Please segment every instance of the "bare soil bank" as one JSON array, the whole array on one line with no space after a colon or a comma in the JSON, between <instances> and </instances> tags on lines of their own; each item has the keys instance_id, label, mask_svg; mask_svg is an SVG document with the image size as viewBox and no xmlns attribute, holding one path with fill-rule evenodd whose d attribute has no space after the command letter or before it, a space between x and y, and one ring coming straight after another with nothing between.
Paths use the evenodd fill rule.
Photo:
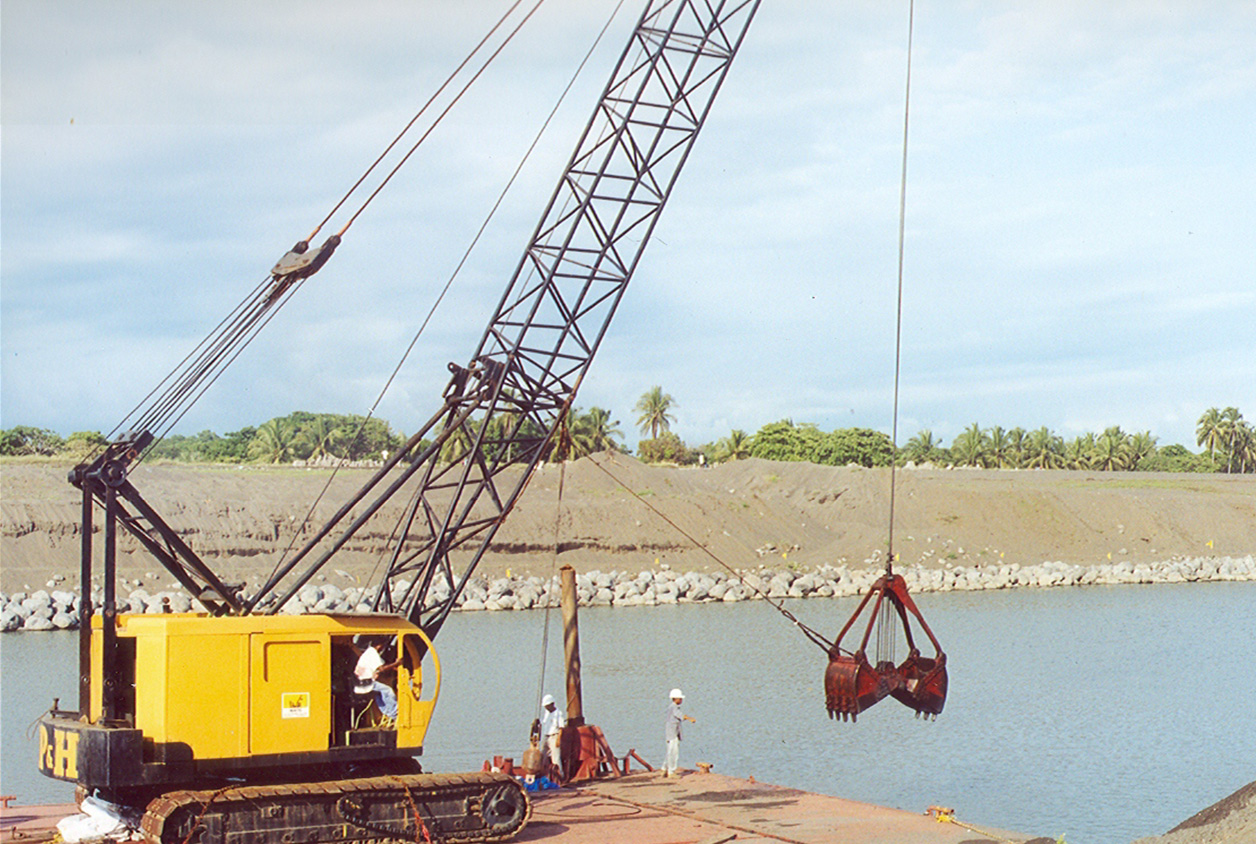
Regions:
<instances>
[{"instance_id":1,"label":"bare soil bank","mask_svg":"<svg viewBox=\"0 0 1256 844\"><path fill-rule=\"evenodd\" d=\"M642 571L662 562L682 571L719 568L679 528L736 568L876 564L885 552L889 502L889 471L748 460L705 469L646 466L626 456L599 455L560 467L548 464L532 481L480 569L484 575L551 573L557 536L562 548L559 560L581 569ZM913 469L898 472L895 548L903 562L933 566L1063 562L1087 565L1110 561L1152 562L1177 557L1256 554L1256 477L1071 471L961 470ZM327 469L142 464L131 480L202 556L227 576L251 579L268 570L290 543L331 474ZM65 478L68 466L59 463L7 461L0 468L0 591L40 588L56 573L74 580L78 567L80 502ZM377 561L405 501L404 494L347 546L331 567L365 578ZM309 533L371 475L368 469L344 469L335 478L303 535ZM161 569L126 536L120 556L121 573L133 579Z\"/></svg>"},{"instance_id":2,"label":"bare soil bank","mask_svg":"<svg viewBox=\"0 0 1256 844\"><path fill-rule=\"evenodd\" d=\"M1162 836L1140 839L1132 844L1233 844L1256 841L1256 781L1245 786L1213 805L1202 810Z\"/></svg>"}]
</instances>

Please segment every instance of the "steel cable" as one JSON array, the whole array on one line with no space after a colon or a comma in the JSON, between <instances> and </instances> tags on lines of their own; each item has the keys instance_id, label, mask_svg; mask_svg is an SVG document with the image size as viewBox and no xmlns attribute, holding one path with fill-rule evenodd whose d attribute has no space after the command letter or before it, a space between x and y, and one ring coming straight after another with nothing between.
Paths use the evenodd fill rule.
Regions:
<instances>
[{"instance_id":1,"label":"steel cable","mask_svg":"<svg viewBox=\"0 0 1256 844\"><path fill-rule=\"evenodd\" d=\"M747 581L744 576L730 566L696 538L691 535L643 497L629 487L601 463L590 456L589 461L604 473L621 488L692 543L694 547L709 557L735 577L745 586L756 593L801 631L803 635L827 653L832 650L834 644L817 631L807 625L781 604L775 601L759 587Z\"/></svg>"},{"instance_id":2,"label":"steel cable","mask_svg":"<svg viewBox=\"0 0 1256 844\"><path fill-rule=\"evenodd\" d=\"M336 234L342 237L360 215L391 180L412 155L426 140L434 129L485 71L539 8L545 0L538 0L532 8L490 55L445 108L435 119L431 125L402 157Z\"/></svg>"},{"instance_id":3,"label":"steel cable","mask_svg":"<svg viewBox=\"0 0 1256 844\"><path fill-rule=\"evenodd\" d=\"M445 80L397 135L335 205L306 239L311 241L374 170L410 130L419 119L442 93L520 4L523 0L516 0L453 71L447 76Z\"/></svg>"},{"instance_id":4,"label":"steel cable","mask_svg":"<svg viewBox=\"0 0 1256 844\"><path fill-rule=\"evenodd\" d=\"M886 569L887 574L891 573L894 559L894 540L896 489L896 469L898 457L898 415L901 365L903 292L905 241L905 222L907 179L912 43L914 31L914 0L909 0L909 10L906 78L899 205L895 358L892 425L892 445Z\"/></svg>"},{"instance_id":5,"label":"steel cable","mask_svg":"<svg viewBox=\"0 0 1256 844\"><path fill-rule=\"evenodd\" d=\"M545 674L547 667L551 609L554 603L552 594L546 594L545 599L541 648L541 660L536 701L537 718L539 718L544 691ZM560 473L555 516L554 535L554 552L552 557L550 575L546 585L552 589L560 551L561 523L563 497L565 482L565 461L560 465Z\"/></svg>"},{"instance_id":6,"label":"steel cable","mask_svg":"<svg viewBox=\"0 0 1256 844\"><path fill-rule=\"evenodd\" d=\"M396 364L351 440L355 444L372 418L462 270L541 140L622 7L624 0L619 0L562 91L511 175L473 237ZM280 568L295 544L296 538L312 518L315 509L325 496L341 467L337 464L308 510L303 520L296 528L287 546L276 563L271 575Z\"/></svg>"},{"instance_id":7,"label":"steel cable","mask_svg":"<svg viewBox=\"0 0 1256 844\"><path fill-rule=\"evenodd\" d=\"M173 370L169 373L130 411L119 422L108 434L106 438L111 438L121 430L133 416L141 411L149 400L195 356L199 350L231 320L239 310L245 307L269 281L269 275L227 315L216 327L175 366Z\"/></svg>"},{"instance_id":8,"label":"steel cable","mask_svg":"<svg viewBox=\"0 0 1256 844\"><path fill-rule=\"evenodd\" d=\"M155 435L149 449L163 438L255 337L305 279L292 280L271 274L256 287L110 431L110 440L127 426L134 430L147 430ZM312 238L360 186L440 95L517 9L522 0L516 0L447 78L437 90L311 233ZM340 232L343 233L474 83L545 0L537 0L536 4L496 49L362 205Z\"/></svg>"}]
</instances>

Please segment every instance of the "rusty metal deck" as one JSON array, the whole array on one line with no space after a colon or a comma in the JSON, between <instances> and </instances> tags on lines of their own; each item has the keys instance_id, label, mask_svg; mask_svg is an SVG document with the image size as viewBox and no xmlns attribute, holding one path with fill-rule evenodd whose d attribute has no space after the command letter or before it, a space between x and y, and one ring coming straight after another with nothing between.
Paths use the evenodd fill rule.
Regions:
<instances>
[{"instance_id":1,"label":"rusty metal deck","mask_svg":"<svg viewBox=\"0 0 1256 844\"><path fill-rule=\"evenodd\" d=\"M561 844L596 844L625 841L634 844L717 844L724 841L800 844L994 844L1029 841L1031 836L984 828L980 832L960 824L939 822L934 817L720 775L688 772L678 778L665 778L656 773L643 773L535 795L532 820L515 841Z\"/></svg>"},{"instance_id":2,"label":"rusty metal deck","mask_svg":"<svg viewBox=\"0 0 1256 844\"><path fill-rule=\"evenodd\" d=\"M635 844L715 844L734 841L744 844L969 844L999 844L1029 842L1031 836L982 827L980 831L964 825L937 822L933 817L711 773L687 772L679 778L665 778L656 773L641 773L533 795L533 818L514 841L554 844L603 844L614 841ZM72 804L55 806L11 806L0 816L0 844L30 844L51 839L57 821L77 810Z\"/></svg>"},{"instance_id":3,"label":"rusty metal deck","mask_svg":"<svg viewBox=\"0 0 1256 844\"><path fill-rule=\"evenodd\" d=\"M29 844L51 840L56 833L55 824L66 816L79 812L77 806L73 804L22 805L16 802L18 798L9 797L0 808L0 844L11 844L11 842L25 842Z\"/></svg>"}]
</instances>

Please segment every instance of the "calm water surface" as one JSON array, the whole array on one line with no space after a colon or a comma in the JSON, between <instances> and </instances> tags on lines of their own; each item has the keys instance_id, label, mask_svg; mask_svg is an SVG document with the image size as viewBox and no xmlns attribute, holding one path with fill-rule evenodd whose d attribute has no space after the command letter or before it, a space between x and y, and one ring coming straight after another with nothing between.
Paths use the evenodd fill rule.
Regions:
<instances>
[{"instance_id":1,"label":"calm water surface","mask_svg":"<svg viewBox=\"0 0 1256 844\"><path fill-rule=\"evenodd\" d=\"M1072 844L1124 844L1137 837L1162 833L1198 810L1256 778L1256 740L1252 704L1256 684L1247 661L1256 649L1256 583L1082 588L923 595L921 608L948 652L951 688L945 711L936 722L917 721L910 711L888 698L853 724L829 721L823 705L824 654L764 603L581 610L586 717L603 728L617 754L633 748L654 764L663 759L662 715L670 687L681 686L697 725L686 725L681 765L709 760L719 772L920 812L933 803L952 806L965 822L1066 839ZM521 754L541 683L543 612L454 615L436 643L447 673L423 762L429 770L477 769L487 756ZM45 633L0 636L2 719L0 791L31 801L69 799L69 788L34 774L34 747L25 730L55 696L75 702L75 634ZM809 625L833 634L855 604L844 600L794 602L791 608ZM562 700L560 623L556 611L551 622L546 688Z\"/></svg>"}]
</instances>

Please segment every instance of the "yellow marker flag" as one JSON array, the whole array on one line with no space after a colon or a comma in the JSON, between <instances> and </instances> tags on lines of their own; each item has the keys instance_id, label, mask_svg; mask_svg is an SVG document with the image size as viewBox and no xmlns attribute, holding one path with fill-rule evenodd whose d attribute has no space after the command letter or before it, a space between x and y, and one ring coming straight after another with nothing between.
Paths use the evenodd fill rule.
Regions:
<instances>
[{"instance_id":1,"label":"yellow marker flag","mask_svg":"<svg viewBox=\"0 0 1256 844\"><path fill-rule=\"evenodd\" d=\"M1112 555L1111 552L1108 552L1107 555L1107 559L1110 560L1112 559Z\"/></svg>"},{"instance_id":2,"label":"yellow marker flag","mask_svg":"<svg viewBox=\"0 0 1256 844\"><path fill-rule=\"evenodd\" d=\"M1206 544L1211 550L1214 546L1214 541L1210 539Z\"/></svg>"}]
</instances>

